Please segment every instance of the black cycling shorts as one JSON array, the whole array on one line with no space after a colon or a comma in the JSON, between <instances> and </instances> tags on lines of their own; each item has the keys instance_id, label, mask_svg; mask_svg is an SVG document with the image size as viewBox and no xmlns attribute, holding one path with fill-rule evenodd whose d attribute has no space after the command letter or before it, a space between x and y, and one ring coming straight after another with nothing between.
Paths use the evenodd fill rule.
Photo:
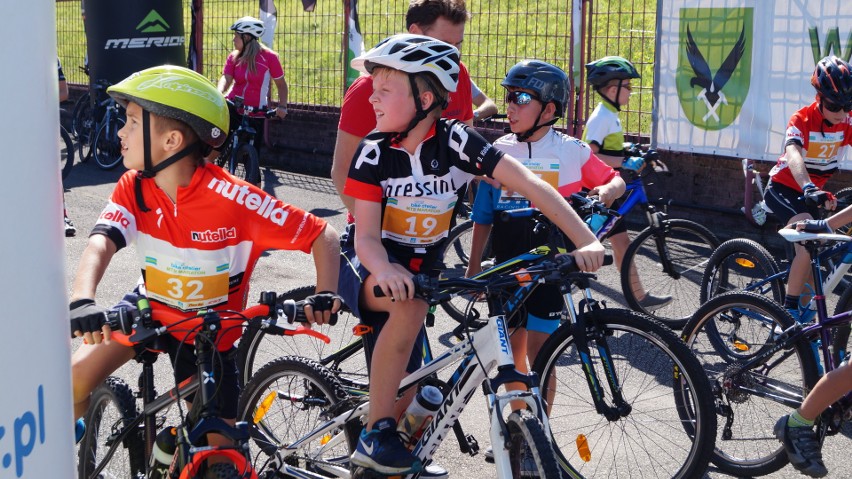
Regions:
<instances>
[{"instance_id":1,"label":"black cycling shorts","mask_svg":"<svg viewBox=\"0 0 852 479\"><path fill-rule=\"evenodd\" d=\"M775 218L783 225L788 225L791 218L797 215L804 213L810 214L812 218L816 219L820 218L819 207L807 205L804 200L802 191L797 190L781 184L774 183L770 181L765 191L764 198L765 204Z\"/></svg>"}]
</instances>

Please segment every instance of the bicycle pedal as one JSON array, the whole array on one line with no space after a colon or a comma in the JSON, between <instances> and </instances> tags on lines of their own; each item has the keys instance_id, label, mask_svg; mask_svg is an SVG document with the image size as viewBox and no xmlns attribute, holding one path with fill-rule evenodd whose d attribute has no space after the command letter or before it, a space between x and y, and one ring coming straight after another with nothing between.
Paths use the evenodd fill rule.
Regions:
<instances>
[{"instance_id":1,"label":"bicycle pedal","mask_svg":"<svg viewBox=\"0 0 852 479\"><path fill-rule=\"evenodd\" d=\"M477 440L474 436L469 434L465 436L465 440L467 444L468 450L468 454L473 457L479 453L480 447Z\"/></svg>"}]
</instances>

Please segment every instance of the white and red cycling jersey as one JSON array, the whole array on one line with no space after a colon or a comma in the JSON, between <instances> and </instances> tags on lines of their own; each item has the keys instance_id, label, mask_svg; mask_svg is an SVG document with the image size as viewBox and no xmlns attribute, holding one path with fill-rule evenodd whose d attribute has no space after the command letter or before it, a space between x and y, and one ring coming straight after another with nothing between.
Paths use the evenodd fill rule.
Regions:
<instances>
[{"instance_id":1,"label":"white and red cycling jersey","mask_svg":"<svg viewBox=\"0 0 852 479\"><path fill-rule=\"evenodd\" d=\"M196 170L189 185L178 189L175 203L150 179L142 179L142 191L145 202L150 211L142 212L137 205L134 189L135 171L126 172L118 182L92 233L106 235L120 249L129 244L135 244L145 288L156 318L166 325L194 316L198 310L211 309L245 310L250 277L256 262L263 252L273 249L310 251L312 244L326 226L325 221L271 196L254 186L233 177L217 166L205 163ZM241 327L226 332L219 343L219 350L229 349L240 335ZM186 327L172 333L182 340L185 332L200 324L200 318L185 322Z\"/></svg>"},{"instance_id":2,"label":"white and red cycling jersey","mask_svg":"<svg viewBox=\"0 0 852 479\"><path fill-rule=\"evenodd\" d=\"M847 116L846 121L833 125L827 124L819 108L819 103L815 102L810 105L799 110L791 117L787 127L784 147L794 144L800 146L803 150L803 159L811 180L818 188L822 188L828 180L838 169L844 146L852 145L852 116ZM795 190L802 191L800 187L794 178L788 167L785 156L781 156L770 172L772 182L784 185Z\"/></svg>"}]
</instances>

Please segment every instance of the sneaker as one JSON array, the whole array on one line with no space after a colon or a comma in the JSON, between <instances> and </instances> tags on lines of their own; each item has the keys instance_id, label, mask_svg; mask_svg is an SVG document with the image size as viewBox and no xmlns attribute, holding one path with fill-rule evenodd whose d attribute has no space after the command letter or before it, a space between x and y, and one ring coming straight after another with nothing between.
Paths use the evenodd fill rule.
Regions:
<instances>
[{"instance_id":1,"label":"sneaker","mask_svg":"<svg viewBox=\"0 0 852 479\"><path fill-rule=\"evenodd\" d=\"M786 415L779 419L774 428L774 434L782 443L786 451L791 464L800 472L811 477L824 477L828 472L822 460L821 447L816 435L812 428L804 427L787 427L788 416Z\"/></svg>"},{"instance_id":2,"label":"sneaker","mask_svg":"<svg viewBox=\"0 0 852 479\"><path fill-rule=\"evenodd\" d=\"M85 433L86 428L85 423L83 418L79 418L75 423L75 443L79 444L83 437Z\"/></svg>"},{"instance_id":3,"label":"sneaker","mask_svg":"<svg viewBox=\"0 0 852 479\"><path fill-rule=\"evenodd\" d=\"M65 232L65 236L67 237L71 237L75 236L76 232L76 228L68 217L67 216L64 218Z\"/></svg>"},{"instance_id":4,"label":"sneaker","mask_svg":"<svg viewBox=\"0 0 852 479\"><path fill-rule=\"evenodd\" d=\"M485 450L484 455L485 462L494 463L494 454L492 446L490 446Z\"/></svg>"},{"instance_id":5,"label":"sneaker","mask_svg":"<svg viewBox=\"0 0 852 479\"><path fill-rule=\"evenodd\" d=\"M404 446L398 434L396 421L390 418L385 418L376 422L369 433L365 428L361 433L356 450L351 457L352 464L387 475L403 475L421 472L423 468L422 462Z\"/></svg>"},{"instance_id":6,"label":"sneaker","mask_svg":"<svg viewBox=\"0 0 852 479\"><path fill-rule=\"evenodd\" d=\"M449 477L448 471L442 467L435 464L429 464L424 468L423 472L421 472L419 477L422 479L426 478L431 479L448 479Z\"/></svg>"},{"instance_id":7,"label":"sneaker","mask_svg":"<svg viewBox=\"0 0 852 479\"><path fill-rule=\"evenodd\" d=\"M673 298L670 296L658 296L648 293L647 293L643 299L639 300L640 306L647 311L654 311L672 302Z\"/></svg>"}]
</instances>

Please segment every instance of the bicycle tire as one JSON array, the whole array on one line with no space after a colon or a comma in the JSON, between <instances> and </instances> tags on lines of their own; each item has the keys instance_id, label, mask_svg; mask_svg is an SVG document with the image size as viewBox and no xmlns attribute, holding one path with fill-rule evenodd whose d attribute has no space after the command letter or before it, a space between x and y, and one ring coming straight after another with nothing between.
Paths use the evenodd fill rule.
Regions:
<instances>
[{"instance_id":1,"label":"bicycle tire","mask_svg":"<svg viewBox=\"0 0 852 479\"><path fill-rule=\"evenodd\" d=\"M852 330L852 324L848 323L832 329L832 343L831 347L834 364L839 366L841 359L840 353L849 354L848 347L848 342L850 334L850 330ZM852 287L847 287L841 295L835 308L834 315L838 315L844 312L852 310Z\"/></svg>"},{"instance_id":2,"label":"bicycle tire","mask_svg":"<svg viewBox=\"0 0 852 479\"><path fill-rule=\"evenodd\" d=\"M628 306L635 311L643 313L674 329L682 328L699 305L700 291L704 268L712 253L721 244L715 235L703 226L692 221L680 219L665 219L658 228L650 227L640 232L630 244L623 259L620 271L622 290ZM643 307L636 297L629 272L634 266L639 279L647 294L672 297L672 301L658 309L653 310ZM657 246L657 240L661 242L675 270L673 274L664 272Z\"/></svg>"},{"instance_id":3,"label":"bicycle tire","mask_svg":"<svg viewBox=\"0 0 852 479\"><path fill-rule=\"evenodd\" d=\"M232 175L256 186L260 187L261 183L258 154L256 149L250 144L246 143L240 145L236 152L236 156L229 163L229 171Z\"/></svg>"},{"instance_id":4,"label":"bicycle tire","mask_svg":"<svg viewBox=\"0 0 852 479\"><path fill-rule=\"evenodd\" d=\"M123 157L121 153L121 141L118 136L118 132L126 123L125 119L120 116L114 116L111 122L106 122L99 127L94 139L92 150L94 150L94 158L98 167L104 170L111 170L118 166L122 161Z\"/></svg>"},{"instance_id":5,"label":"bicycle tire","mask_svg":"<svg viewBox=\"0 0 852 479\"><path fill-rule=\"evenodd\" d=\"M265 467L270 467L278 448L290 444L334 416L335 407L349 397L333 373L314 361L300 357L288 356L274 360L260 369L246 386L240 397L238 409L238 420L249 423L251 439L249 445L255 468L259 476L263 476ZM294 455L283 459L288 464L319 473L327 466L348 467L349 455L357 444L360 423L359 418L353 418L352 427L346 427L305 446L312 456ZM259 407L266 408L266 412L256 418L255 414Z\"/></svg>"},{"instance_id":6,"label":"bicycle tire","mask_svg":"<svg viewBox=\"0 0 852 479\"><path fill-rule=\"evenodd\" d=\"M232 464L224 463L217 463L209 466L203 476L204 479L240 479L244 477ZM201 479L202 475L197 477Z\"/></svg>"},{"instance_id":7,"label":"bicycle tire","mask_svg":"<svg viewBox=\"0 0 852 479\"><path fill-rule=\"evenodd\" d=\"M749 290L769 297L778 303L783 303L785 291L784 281L779 277L761 287L760 291L753 290L752 285L779 272L779 266L768 251L760 244L751 240L739 238L723 242L711 255L703 274L700 299L700 304L704 303L712 297L727 291L738 290Z\"/></svg>"},{"instance_id":8,"label":"bicycle tire","mask_svg":"<svg viewBox=\"0 0 852 479\"><path fill-rule=\"evenodd\" d=\"M71 132L78 140L83 132L83 128L84 120L91 115L91 108L90 99L88 94L84 94L78 98L72 110L71 119L72 119L71 128Z\"/></svg>"},{"instance_id":9,"label":"bicycle tire","mask_svg":"<svg viewBox=\"0 0 852 479\"><path fill-rule=\"evenodd\" d=\"M542 380L542 397L551 405L548 413L553 445L565 477L622 477L629 468L653 472L659 477L691 478L700 476L708 465L716 433L716 418L709 384L697 360L670 329L642 314L623 309L604 309L586 313L589 326L596 324L610 349L610 357L625 400L633 409L628 416L612 421L598 413L594 404L575 342L572 323L564 323L546 340L532 368ZM588 462L582 459L576 442L581 434L586 438L590 454ZM595 370L602 383L606 373L598 359ZM599 351L593 345L590 335L590 352Z\"/></svg>"},{"instance_id":10,"label":"bicycle tire","mask_svg":"<svg viewBox=\"0 0 852 479\"><path fill-rule=\"evenodd\" d=\"M561 477L560 467L551 442L545 431L541 421L529 411L523 410L511 413L507 419L506 424L508 431L509 452L512 474L514 478L523 477L521 472L526 452L531 453L530 463L535 465L534 477L545 478L557 478ZM527 473L534 471L523 471Z\"/></svg>"},{"instance_id":11,"label":"bicycle tire","mask_svg":"<svg viewBox=\"0 0 852 479\"><path fill-rule=\"evenodd\" d=\"M69 133L61 124L59 130L60 135L59 140L59 148L61 177L64 181L69 175L74 163L75 149L73 142Z\"/></svg>"},{"instance_id":12,"label":"bicycle tire","mask_svg":"<svg viewBox=\"0 0 852 479\"><path fill-rule=\"evenodd\" d=\"M837 207L835 211L840 211L849 206L852 205L852 187L846 187L836 192L835 196L837 200ZM852 235L852 222L836 229L836 232L847 235Z\"/></svg>"},{"instance_id":13,"label":"bicycle tire","mask_svg":"<svg viewBox=\"0 0 852 479\"><path fill-rule=\"evenodd\" d=\"M760 370L738 371L737 365L757 354L775 347L775 338L779 332L793 325L794 320L783 308L764 296L749 292L733 291L712 298L698 309L693 318L684 329L683 338L714 385L712 398L719 413L719 439L716 443L712 461L723 472L740 477L765 475L781 469L788 461L786 452L773 433L773 427L778 418L790 412L791 406L752 394L740 385L753 389L769 384L773 393L779 397L785 393L799 402L818 379L814 353L808 340L797 341L791 349L779 348ZM718 331L724 331L735 347L720 347ZM728 325L737 327L731 334ZM716 328L707 328L708 324L714 324Z\"/></svg>"},{"instance_id":14,"label":"bicycle tire","mask_svg":"<svg viewBox=\"0 0 852 479\"><path fill-rule=\"evenodd\" d=\"M443 244L439 255L441 262L438 267L441 271L442 278L459 278L465 276L469 260L470 247L472 243L473 220L466 220L452 228ZM441 303L441 308L455 321L461 323L464 319L470 305L470 299L460 296ZM484 317L487 309L487 303L483 300L477 300L472 306L475 315ZM490 237L483 252L483 260L488 261L491 256L491 244Z\"/></svg>"},{"instance_id":15,"label":"bicycle tire","mask_svg":"<svg viewBox=\"0 0 852 479\"><path fill-rule=\"evenodd\" d=\"M332 338L332 342L327 344L320 340L307 335L285 336L268 334L256 327L259 320L251 320L238 345L238 363L244 385L265 364L283 356L300 356L317 361L336 373L346 386L351 389L366 390L368 386L368 375L365 354L352 354L337 360L327 359L333 351L338 351L354 342L360 343L360 338L352 338L348 333L359 321L347 307L338 313L337 325L313 325L314 329ZM279 300L291 299L295 301L300 301L315 293L315 285L296 288L281 294Z\"/></svg>"},{"instance_id":16,"label":"bicycle tire","mask_svg":"<svg viewBox=\"0 0 852 479\"><path fill-rule=\"evenodd\" d=\"M124 381L115 377L108 377L105 382L92 392L89 407L84 417L86 430L80 442L78 453L78 478L89 478L103 459L103 455L108 449L111 436L117 430L130 424L138 415L132 390ZM134 432L125 439L123 446L119 446L107 465L100 473L99 478L123 478L136 477L137 473L145 473L144 447L141 436Z\"/></svg>"}]
</instances>

